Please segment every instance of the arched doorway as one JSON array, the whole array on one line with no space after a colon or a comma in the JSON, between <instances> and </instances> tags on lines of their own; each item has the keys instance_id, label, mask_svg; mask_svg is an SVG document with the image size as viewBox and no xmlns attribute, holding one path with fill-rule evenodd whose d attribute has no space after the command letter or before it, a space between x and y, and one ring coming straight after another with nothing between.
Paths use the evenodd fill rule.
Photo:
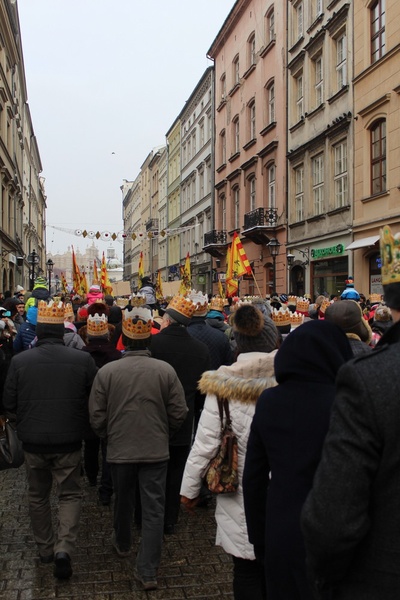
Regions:
<instances>
[{"instance_id":1,"label":"arched doorway","mask_svg":"<svg viewBox=\"0 0 400 600\"><path fill-rule=\"evenodd\" d=\"M301 265L295 265L291 268L290 275L290 286L289 284L290 290L290 294L298 296L304 296L305 292L304 269Z\"/></svg>"}]
</instances>

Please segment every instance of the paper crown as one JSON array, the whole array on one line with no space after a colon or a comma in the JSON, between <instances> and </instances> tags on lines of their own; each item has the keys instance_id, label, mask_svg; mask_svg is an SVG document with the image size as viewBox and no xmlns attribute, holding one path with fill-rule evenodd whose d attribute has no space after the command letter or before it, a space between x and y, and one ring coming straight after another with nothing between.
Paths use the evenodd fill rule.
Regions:
<instances>
[{"instance_id":1,"label":"paper crown","mask_svg":"<svg viewBox=\"0 0 400 600\"><path fill-rule=\"evenodd\" d=\"M289 295L288 298L287 304L296 306L297 302L297 296L291 295Z\"/></svg>"},{"instance_id":2,"label":"paper crown","mask_svg":"<svg viewBox=\"0 0 400 600\"><path fill-rule=\"evenodd\" d=\"M66 303L64 306L64 318L66 319L70 317L74 317L74 312L71 303Z\"/></svg>"},{"instance_id":3,"label":"paper crown","mask_svg":"<svg viewBox=\"0 0 400 600\"><path fill-rule=\"evenodd\" d=\"M382 285L387 285L393 283L400 283L400 231L393 236L391 229L387 224L381 229L380 236L380 250L382 265L381 271L382 273Z\"/></svg>"},{"instance_id":4,"label":"paper crown","mask_svg":"<svg viewBox=\"0 0 400 600\"><path fill-rule=\"evenodd\" d=\"M285 308L281 307L280 309L273 308L272 310L271 317L274 322L276 326L282 326L291 324L290 315L290 311L286 306Z\"/></svg>"},{"instance_id":5,"label":"paper crown","mask_svg":"<svg viewBox=\"0 0 400 600\"><path fill-rule=\"evenodd\" d=\"M223 312L224 304L225 306L225 301L222 297L218 296L215 296L211 298L210 305L210 310L216 310L220 312Z\"/></svg>"},{"instance_id":6,"label":"paper crown","mask_svg":"<svg viewBox=\"0 0 400 600\"><path fill-rule=\"evenodd\" d=\"M382 296L381 294L373 293L371 294L370 294L369 298L371 305L374 304L381 303L382 301Z\"/></svg>"},{"instance_id":7,"label":"paper crown","mask_svg":"<svg viewBox=\"0 0 400 600\"><path fill-rule=\"evenodd\" d=\"M323 313L324 314L328 306L330 306L330 301L328 299L324 299L321 304L319 309L321 313Z\"/></svg>"},{"instance_id":8,"label":"paper crown","mask_svg":"<svg viewBox=\"0 0 400 600\"><path fill-rule=\"evenodd\" d=\"M296 311L299 312L304 313L308 313L310 302L307 298L303 297L298 297L296 303Z\"/></svg>"},{"instance_id":9,"label":"paper crown","mask_svg":"<svg viewBox=\"0 0 400 600\"><path fill-rule=\"evenodd\" d=\"M169 315L179 323L184 325L188 325L195 311L196 307L192 300L181 295L175 295L172 299L168 305L165 312Z\"/></svg>"},{"instance_id":10,"label":"paper crown","mask_svg":"<svg viewBox=\"0 0 400 600\"><path fill-rule=\"evenodd\" d=\"M152 317L151 310L142 306L140 307L135 307L131 310L127 309L121 312L123 316L122 321L122 332L128 337L132 339L145 339L150 337L153 322Z\"/></svg>"},{"instance_id":11,"label":"paper crown","mask_svg":"<svg viewBox=\"0 0 400 600\"><path fill-rule=\"evenodd\" d=\"M291 327L294 328L304 323L304 314L302 314L298 312L293 312L295 313L290 313L290 319Z\"/></svg>"},{"instance_id":12,"label":"paper crown","mask_svg":"<svg viewBox=\"0 0 400 600\"><path fill-rule=\"evenodd\" d=\"M95 315L88 315L87 322L87 335L92 336L104 336L108 334L108 320L105 314L100 315L96 312Z\"/></svg>"},{"instance_id":13,"label":"paper crown","mask_svg":"<svg viewBox=\"0 0 400 600\"><path fill-rule=\"evenodd\" d=\"M201 316L205 315L208 311L208 296L199 291L191 290L188 297L196 306L193 316Z\"/></svg>"},{"instance_id":14,"label":"paper crown","mask_svg":"<svg viewBox=\"0 0 400 600\"><path fill-rule=\"evenodd\" d=\"M138 294L133 293L130 299L130 302L131 306L136 307L141 307L145 305L146 303L146 297L142 294L138 293Z\"/></svg>"},{"instance_id":15,"label":"paper crown","mask_svg":"<svg viewBox=\"0 0 400 600\"><path fill-rule=\"evenodd\" d=\"M64 324L64 304L61 302L55 302L51 299L48 303L43 300L39 300L38 305L38 309L37 322L47 324Z\"/></svg>"},{"instance_id":16,"label":"paper crown","mask_svg":"<svg viewBox=\"0 0 400 600\"><path fill-rule=\"evenodd\" d=\"M116 300L116 305L120 307L121 308L125 308L128 304L129 300L126 298L121 297L117 297Z\"/></svg>"}]
</instances>

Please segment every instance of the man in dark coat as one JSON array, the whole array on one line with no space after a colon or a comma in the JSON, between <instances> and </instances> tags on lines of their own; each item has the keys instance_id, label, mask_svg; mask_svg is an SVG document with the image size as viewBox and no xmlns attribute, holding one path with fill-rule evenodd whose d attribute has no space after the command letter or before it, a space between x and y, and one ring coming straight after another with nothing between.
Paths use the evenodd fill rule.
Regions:
<instances>
[{"instance_id":1,"label":"man in dark coat","mask_svg":"<svg viewBox=\"0 0 400 600\"><path fill-rule=\"evenodd\" d=\"M18 435L23 444L28 483L29 510L34 537L38 546L41 563L54 563L54 576L64 580L72 576L71 557L75 549L82 498L80 479L82 438L88 423L88 398L97 368L91 356L64 346L64 305L39 300L36 333L38 340L34 348L12 357L4 389L3 402L7 414L16 414ZM53 481L57 483L58 509L58 523L56 531L53 530L50 497Z\"/></svg>"},{"instance_id":2,"label":"man in dark coat","mask_svg":"<svg viewBox=\"0 0 400 600\"><path fill-rule=\"evenodd\" d=\"M311 493L308 497L302 513L302 527L306 545L308 565L317 596L322 598L326 589L331 600L397 600L400 596L400 520L399 516L400 494L400 380L398 376L400 348L400 275L398 271L400 256L400 241L394 238L389 227L385 226L381 233L382 279L385 301L391 310L394 324L381 339L373 352L356 358L340 368L336 384L336 393L329 429Z\"/></svg>"},{"instance_id":3,"label":"man in dark coat","mask_svg":"<svg viewBox=\"0 0 400 600\"><path fill-rule=\"evenodd\" d=\"M208 349L206 345L190 336L187 330L187 326L190 322L196 306L191 300L180 296L175 296L169 304L164 314L160 333L152 338L151 352L153 357L167 362L174 368L183 387L188 408L188 414L184 423L181 428L170 440L170 457L167 476L164 530L168 534L173 533L175 524L177 523L180 506L180 490L183 473L192 442L194 422L194 407L201 402L196 399L200 396L197 386L203 372L210 368L210 358Z\"/></svg>"}]
</instances>

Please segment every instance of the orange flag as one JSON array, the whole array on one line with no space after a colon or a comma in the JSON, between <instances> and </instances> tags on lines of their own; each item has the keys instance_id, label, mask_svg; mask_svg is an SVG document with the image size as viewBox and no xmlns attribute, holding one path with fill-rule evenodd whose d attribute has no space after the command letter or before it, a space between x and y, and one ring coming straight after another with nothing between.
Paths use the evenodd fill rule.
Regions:
<instances>
[{"instance_id":1,"label":"orange flag","mask_svg":"<svg viewBox=\"0 0 400 600\"><path fill-rule=\"evenodd\" d=\"M235 277L235 279L245 274L251 274L252 270L244 249L239 237L236 231L235 231L232 242L231 251L232 270Z\"/></svg>"},{"instance_id":2,"label":"orange flag","mask_svg":"<svg viewBox=\"0 0 400 600\"><path fill-rule=\"evenodd\" d=\"M157 274L157 278L155 288L156 294L156 298L159 300L163 300L164 297L163 292L162 286L161 271L159 270Z\"/></svg>"},{"instance_id":3,"label":"orange flag","mask_svg":"<svg viewBox=\"0 0 400 600\"><path fill-rule=\"evenodd\" d=\"M76 258L73 246L72 247L72 270L73 282L73 286L75 293L79 294L82 292L80 291L81 285L81 275L78 264L77 265Z\"/></svg>"},{"instance_id":4,"label":"orange flag","mask_svg":"<svg viewBox=\"0 0 400 600\"><path fill-rule=\"evenodd\" d=\"M107 294L112 294L113 289L110 283L108 276L106 262L104 251L103 250L101 265L101 287L104 293Z\"/></svg>"},{"instance_id":5,"label":"orange flag","mask_svg":"<svg viewBox=\"0 0 400 600\"><path fill-rule=\"evenodd\" d=\"M232 254L231 247L228 247L227 251L226 264L227 268L226 275L226 293L227 297L231 297L237 294L238 290L238 281L234 276L232 260Z\"/></svg>"},{"instance_id":6,"label":"orange flag","mask_svg":"<svg viewBox=\"0 0 400 600\"><path fill-rule=\"evenodd\" d=\"M66 279L65 274L64 272L61 272L61 288L63 293L67 293L68 291L67 283Z\"/></svg>"}]
</instances>

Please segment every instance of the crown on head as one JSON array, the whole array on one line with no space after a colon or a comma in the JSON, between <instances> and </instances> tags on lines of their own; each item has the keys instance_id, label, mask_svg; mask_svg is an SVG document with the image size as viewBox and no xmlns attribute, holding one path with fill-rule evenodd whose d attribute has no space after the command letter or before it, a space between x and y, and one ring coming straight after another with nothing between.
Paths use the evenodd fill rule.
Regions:
<instances>
[{"instance_id":1,"label":"crown on head","mask_svg":"<svg viewBox=\"0 0 400 600\"><path fill-rule=\"evenodd\" d=\"M123 316L122 321L122 332L128 337L132 339L144 339L150 337L153 320L152 317L151 310L142 306L137 308L135 306L132 310L126 309L122 312Z\"/></svg>"},{"instance_id":2,"label":"crown on head","mask_svg":"<svg viewBox=\"0 0 400 600\"><path fill-rule=\"evenodd\" d=\"M323 313L324 314L328 306L330 306L330 302L329 300L325 298L322 302L319 309L321 313Z\"/></svg>"},{"instance_id":3,"label":"crown on head","mask_svg":"<svg viewBox=\"0 0 400 600\"><path fill-rule=\"evenodd\" d=\"M400 283L400 231L393 236L391 229L387 224L381 229L380 246L380 250L382 265L381 271L382 273L382 285L387 285L393 283Z\"/></svg>"},{"instance_id":4,"label":"crown on head","mask_svg":"<svg viewBox=\"0 0 400 600\"><path fill-rule=\"evenodd\" d=\"M146 297L142 294L138 293L138 294L133 293L130 299L130 302L131 306L136 307L141 307L145 305L146 303Z\"/></svg>"},{"instance_id":5,"label":"crown on head","mask_svg":"<svg viewBox=\"0 0 400 600\"><path fill-rule=\"evenodd\" d=\"M64 318L66 319L70 317L74 317L74 312L71 303L66 303L64 306Z\"/></svg>"},{"instance_id":6,"label":"crown on head","mask_svg":"<svg viewBox=\"0 0 400 600\"><path fill-rule=\"evenodd\" d=\"M215 296L211 298L210 305L210 310L216 310L220 312L223 312L225 301L222 297L218 296Z\"/></svg>"},{"instance_id":7,"label":"crown on head","mask_svg":"<svg viewBox=\"0 0 400 600\"><path fill-rule=\"evenodd\" d=\"M172 311L171 316L179 321L180 317L183 317L183 321L188 322L192 317L194 313L196 308L196 304L188 297L188 298L181 295L175 295L171 300L167 307L166 311Z\"/></svg>"},{"instance_id":8,"label":"crown on head","mask_svg":"<svg viewBox=\"0 0 400 600\"><path fill-rule=\"evenodd\" d=\"M194 316L199 315L205 315L208 310L208 296L199 291L191 290L187 296L196 306L194 313Z\"/></svg>"},{"instance_id":9,"label":"crown on head","mask_svg":"<svg viewBox=\"0 0 400 600\"><path fill-rule=\"evenodd\" d=\"M298 313L299 312L295 312L290 314L290 319L291 327L294 328L300 325L304 322L304 314Z\"/></svg>"},{"instance_id":10,"label":"crown on head","mask_svg":"<svg viewBox=\"0 0 400 600\"><path fill-rule=\"evenodd\" d=\"M282 307L279 309L273 308L272 310L271 317L274 322L276 326L281 326L288 325L291 323L290 316L290 310L286 307Z\"/></svg>"},{"instance_id":11,"label":"crown on head","mask_svg":"<svg viewBox=\"0 0 400 600\"><path fill-rule=\"evenodd\" d=\"M296 306L297 302L297 296L293 295L289 295L288 298L287 304Z\"/></svg>"},{"instance_id":12,"label":"crown on head","mask_svg":"<svg viewBox=\"0 0 400 600\"><path fill-rule=\"evenodd\" d=\"M371 304L381 303L382 301L382 296L381 294L373 293L371 295L370 293L369 299Z\"/></svg>"},{"instance_id":13,"label":"crown on head","mask_svg":"<svg viewBox=\"0 0 400 600\"><path fill-rule=\"evenodd\" d=\"M52 300L48 302L41 300L38 303L38 310L37 321L38 323L55 324L64 324L64 303L60 302L57 303Z\"/></svg>"},{"instance_id":14,"label":"crown on head","mask_svg":"<svg viewBox=\"0 0 400 600\"><path fill-rule=\"evenodd\" d=\"M100 315L96 312L95 315L88 315L87 322L87 334L91 336L103 336L108 334L108 320L105 314Z\"/></svg>"},{"instance_id":15,"label":"crown on head","mask_svg":"<svg viewBox=\"0 0 400 600\"><path fill-rule=\"evenodd\" d=\"M303 313L307 313L309 309L310 302L308 298L303 297L299 297L298 299L297 297L296 307L296 311Z\"/></svg>"}]
</instances>

